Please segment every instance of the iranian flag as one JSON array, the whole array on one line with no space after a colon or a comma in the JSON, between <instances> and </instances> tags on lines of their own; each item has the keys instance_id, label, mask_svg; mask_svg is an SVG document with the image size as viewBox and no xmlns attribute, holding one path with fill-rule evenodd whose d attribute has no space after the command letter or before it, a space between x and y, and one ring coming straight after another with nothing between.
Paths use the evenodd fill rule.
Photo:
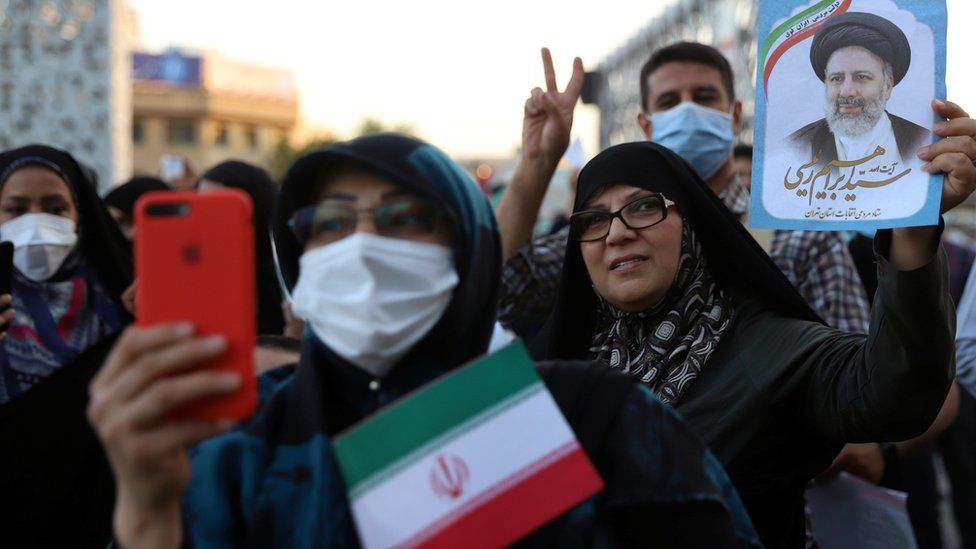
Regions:
<instances>
[{"instance_id":1,"label":"iranian flag","mask_svg":"<svg viewBox=\"0 0 976 549\"><path fill-rule=\"evenodd\" d=\"M445 376L388 407L339 436L334 443L361 542L367 549L385 547L498 547L512 543L603 488L601 480L535 370L521 342L516 343Z\"/></svg>"},{"instance_id":2,"label":"iranian flag","mask_svg":"<svg viewBox=\"0 0 976 549\"><path fill-rule=\"evenodd\" d=\"M765 39L759 53L759 70L763 77L763 89L768 88L768 82L772 72L781 57L789 50L804 41L814 36L817 30L832 17L848 11L852 0L821 0L812 3L809 7L794 15L776 26Z\"/></svg>"}]
</instances>

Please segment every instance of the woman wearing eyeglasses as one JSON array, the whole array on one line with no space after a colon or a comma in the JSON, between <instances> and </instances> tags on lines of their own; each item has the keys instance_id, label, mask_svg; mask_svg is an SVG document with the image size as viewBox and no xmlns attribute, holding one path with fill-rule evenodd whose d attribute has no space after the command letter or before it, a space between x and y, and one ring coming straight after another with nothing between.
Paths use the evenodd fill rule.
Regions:
<instances>
[{"instance_id":1,"label":"woman wearing eyeglasses","mask_svg":"<svg viewBox=\"0 0 976 549\"><path fill-rule=\"evenodd\" d=\"M276 241L284 278L293 291L296 311L308 321L300 361L291 375L275 371L276 382L265 377L266 398L253 418L228 433L229 424L168 422L167 413L193 398L234 390L236 382L207 372L185 373L194 365L223 351L221 340L193 339L189 327L169 326L129 330L93 384L90 417L106 447L119 486L114 529L122 547L175 547L190 540L195 547L356 547L359 543L330 441L335 435L407 394L485 352L493 328L500 267L497 226L486 198L458 166L434 148L410 138L378 134L315 152L298 159L284 179L275 220ZM540 366L540 373L603 479L606 489L528 536L526 546L555 547L587 546L756 547L756 536L720 465L669 409L633 380L596 364L556 363ZM202 441L189 460L185 448Z\"/></svg>"},{"instance_id":2,"label":"woman wearing eyeglasses","mask_svg":"<svg viewBox=\"0 0 976 549\"><path fill-rule=\"evenodd\" d=\"M752 238L686 163L668 149L649 142L613 146L596 157L581 171L558 301L533 350L539 359L594 359L636 378L675 408L723 463L740 493L764 543L770 547L802 547L804 542L803 490L808 481L826 469L845 442L900 441L923 433L939 412L954 376L953 351L954 311L947 292L946 258L937 242L941 228L925 227L880 231L875 243L880 279L869 335L847 333L826 327ZM972 167L950 174L943 195L943 211L953 208L972 192Z\"/></svg>"}]
</instances>

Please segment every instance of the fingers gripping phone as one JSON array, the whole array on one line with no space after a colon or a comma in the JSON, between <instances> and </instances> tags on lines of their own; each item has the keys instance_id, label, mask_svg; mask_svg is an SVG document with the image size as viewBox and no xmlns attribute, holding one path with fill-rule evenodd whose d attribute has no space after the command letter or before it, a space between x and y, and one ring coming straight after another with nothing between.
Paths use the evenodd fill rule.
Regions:
<instances>
[{"instance_id":1,"label":"fingers gripping phone","mask_svg":"<svg viewBox=\"0 0 976 549\"><path fill-rule=\"evenodd\" d=\"M252 205L249 197L241 191L229 189L207 193L185 192L158 192L145 194L136 205L136 222L137 322L141 326L188 321L193 323L199 335L223 334L229 343L226 355L200 367L237 372L243 378L239 392L224 396L204 399L178 410L175 417L208 420L248 417L257 405L253 353L256 326Z\"/></svg>"}]
</instances>

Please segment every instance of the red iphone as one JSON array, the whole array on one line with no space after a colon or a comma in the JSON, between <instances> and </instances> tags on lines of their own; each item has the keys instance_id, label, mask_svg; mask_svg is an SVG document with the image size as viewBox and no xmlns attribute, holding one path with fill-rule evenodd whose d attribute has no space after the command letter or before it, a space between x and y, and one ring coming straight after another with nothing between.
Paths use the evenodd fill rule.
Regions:
<instances>
[{"instance_id":1,"label":"red iphone","mask_svg":"<svg viewBox=\"0 0 976 549\"><path fill-rule=\"evenodd\" d=\"M227 354L202 367L240 373L243 382L240 390L234 394L198 401L178 410L175 417L208 420L248 417L256 407L256 386L253 356L256 325L252 205L249 197L241 191L228 189L208 193L186 192L155 192L144 195L136 205L136 226L137 322L142 327L167 322L192 321L199 335L222 334L228 339Z\"/></svg>"}]
</instances>

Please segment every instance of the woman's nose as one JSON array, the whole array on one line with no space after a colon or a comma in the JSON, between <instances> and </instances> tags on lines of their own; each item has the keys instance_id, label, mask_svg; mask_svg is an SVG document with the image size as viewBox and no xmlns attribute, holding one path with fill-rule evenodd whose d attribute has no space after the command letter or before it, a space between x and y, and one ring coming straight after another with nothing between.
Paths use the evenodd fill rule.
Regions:
<instances>
[{"instance_id":1,"label":"woman's nose","mask_svg":"<svg viewBox=\"0 0 976 549\"><path fill-rule=\"evenodd\" d=\"M635 231L626 226L621 218L613 218L610 223L609 231L606 237L607 244L618 244L632 239L636 237Z\"/></svg>"},{"instance_id":2,"label":"woman's nose","mask_svg":"<svg viewBox=\"0 0 976 549\"><path fill-rule=\"evenodd\" d=\"M355 229L355 233L361 233L378 235L378 229L375 222L375 213L372 211L359 211L357 214L357 221Z\"/></svg>"}]
</instances>

